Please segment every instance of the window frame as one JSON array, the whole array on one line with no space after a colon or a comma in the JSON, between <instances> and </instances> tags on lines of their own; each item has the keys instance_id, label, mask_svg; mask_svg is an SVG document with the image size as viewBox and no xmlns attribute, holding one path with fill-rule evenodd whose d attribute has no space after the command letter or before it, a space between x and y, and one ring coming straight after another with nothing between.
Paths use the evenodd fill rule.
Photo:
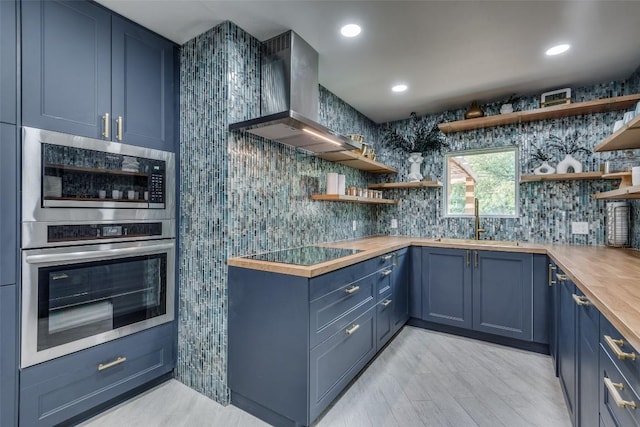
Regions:
<instances>
[{"instance_id":1,"label":"window frame","mask_svg":"<svg viewBox=\"0 0 640 427\"><path fill-rule=\"evenodd\" d=\"M513 152L515 165L514 172L514 194L515 210L513 215L490 215L480 213L479 217L488 218L519 218L520 207L519 186L520 172L519 147L514 145L495 147L489 148L454 151L444 154L444 171L443 190L444 194L443 213L443 218L473 218L475 215L463 214L452 214L448 213L449 203L449 158L467 155L487 154L501 152Z\"/></svg>"}]
</instances>

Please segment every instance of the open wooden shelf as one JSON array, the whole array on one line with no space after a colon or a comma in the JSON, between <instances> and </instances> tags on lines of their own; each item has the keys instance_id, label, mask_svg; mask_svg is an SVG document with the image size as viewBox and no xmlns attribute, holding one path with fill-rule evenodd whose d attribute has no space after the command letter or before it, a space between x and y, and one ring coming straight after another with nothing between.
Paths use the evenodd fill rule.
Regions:
<instances>
[{"instance_id":1,"label":"open wooden shelf","mask_svg":"<svg viewBox=\"0 0 640 427\"><path fill-rule=\"evenodd\" d=\"M367 158L351 151L341 151L339 152L335 152L319 153L317 156L323 159L344 165L350 167L372 173L382 174L397 173L396 169L388 166L376 161Z\"/></svg>"},{"instance_id":2,"label":"open wooden shelf","mask_svg":"<svg viewBox=\"0 0 640 427\"><path fill-rule=\"evenodd\" d=\"M523 123L565 117L628 109L634 106L636 102L640 100L640 94L629 95L576 103L516 112L507 114L503 114L439 124L438 127L444 134L518 123ZM640 140L636 142L636 147L640 147ZM608 151L606 150L595 150L598 151ZM612 150L621 148L612 148Z\"/></svg>"},{"instance_id":3,"label":"open wooden shelf","mask_svg":"<svg viewBox=\"0 0 640 427\"><path fill-rule=\"evenodd\" d=\"M376 204L396 204L399 202L396 200L385 199L375 198L369 198L354 196L331 194L316 194L310 196L312 200L321 201L350 202L349 203Z\"/></svg>"},{"instance_id":4,"label":"open wooden shelf","mask_svg":"<svg viewBox=\"0 0 640 427\"><path fill-rule=\"evenodd\" d=\"M396 182L392 183L372 184L368 184L368 189L396 189L409 188L432 187L441 187L442 183L439 181L421 181L417 182Z\"/></svg>"},{"instance_id":5,"label":"open wooden shelf","mask_svg":"<svg viewBox=\"0 0 640 427\"><path fill-rule=\"evenodd\" d=\"M582 172L580 173L554 174L540 175L522 175L520 178L520 183L532 182L547 181L575 180L587 180L602 179L606 177L600 172ZM611 177L610 179L616 179Z\"/></svg>"},{"instance_id":6,"label":"open wooden shelf","mask_svg":"<svg viewBox=\"0 0 640 427\"><path fill-rule=\"evenodd\" d=\"M595 152L612 151L617 150L636 149L640 148L640 115L638 115L611 135L598 144L594 149Z\"/></svg>"},{"instance_id":7,"label":"open wooden shelf","mask_svg":"<svg viewBox=\"0 0 640 427\"><path fill-rule=\"evenodd\" d=\"M631 186L615 190L605 192L595 193L593 197L596 199L615 200L622 199L640 199L640 184L635 186Z\"/></svg>"}]
</instances>

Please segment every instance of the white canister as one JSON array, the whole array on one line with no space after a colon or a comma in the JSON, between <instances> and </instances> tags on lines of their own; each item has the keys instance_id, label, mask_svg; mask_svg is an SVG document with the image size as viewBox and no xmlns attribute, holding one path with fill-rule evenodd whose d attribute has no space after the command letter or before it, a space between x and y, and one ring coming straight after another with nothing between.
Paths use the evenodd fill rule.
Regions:
<instances>
[{"instance_id":1,"label":"white canister","mask_svg":"<svg viewBox=\"0 0 640 427\"><path fill-rule=\"evenodd\" d=\"M346 193L346 180L345 175L341 174L339 174L337 180L338 178L338 194L341 195L345 195Z\"/></svg>"},{"instance_id":2,"label":"white canister","mask_svg":"<svg viewBox=\"0 0 640 427\"><path fill-rule=\"evenodd\" d=\"M133 190L129 190L127 193L127 198L130 200L134 200L135 196L135 192Z\"/></svg>"},{"instance_id":3,"label":"white canister","mask_svg":"<svg viewBox=\"0 0 640 427\"><path fill-rule=\"evenodd\" d=\"M623 117L623 123L626 124L631 121L634 117L635 116L635 112L633 111L629 112L625 112L624 116Z\"/></svg>"},{"instance_id":4,"label":"white canister","mask_svg":"<svg viewBox=\"0 0 640 427\"><path fill-rule=\"evenodd\" d=\"M112 199L119 199L120 197L120 191L118 190L112 190Z\"/></svg>"},{"instance_id":5,"label":"white canister","mask_svg":"<svg viewBox=\"0 0 640 427\"><path fill-rule=\"evenodd\" d=\"M338 194L338 174L336 173L327 173L327 177L326 194Z\"/></svg>"},{"instance_id":6,"label":"white canister","mask_svg":"<svg viewBox=\"0 0 640 427\"><path fill-rule=\"evenodd\" d=\"M640 166L634 166L636 167L632 167L632 185L635 186L640 186Z\"/></svg>"},{"instance_id":7,"label":"white canister","mask_svg":"<svg viewBox=\"0 0 640 427\"><path fill-rule=\"evenodd\" d=\"M98 193L99 198L101 199L105 199L106 197L106 190L99 190Z\"/></svg>"}]
</instances>

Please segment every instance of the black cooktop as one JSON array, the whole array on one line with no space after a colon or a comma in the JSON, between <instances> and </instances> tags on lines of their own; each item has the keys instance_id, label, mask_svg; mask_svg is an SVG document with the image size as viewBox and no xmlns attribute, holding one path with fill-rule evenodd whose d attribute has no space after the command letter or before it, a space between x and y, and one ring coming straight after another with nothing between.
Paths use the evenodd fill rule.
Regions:
<instances>
[{"instance_id":1,"label":"black cooktop","mask_svg":"<svg viewBox=\"0 0 640 427\"><path fill-rule=\"evenodd\" d=\"M245 258L250 259L306 266L317 264L332 260L350 255L360 252L360 250L311 246L303 247L247 256Z\"/></svg>"}]
</instances>

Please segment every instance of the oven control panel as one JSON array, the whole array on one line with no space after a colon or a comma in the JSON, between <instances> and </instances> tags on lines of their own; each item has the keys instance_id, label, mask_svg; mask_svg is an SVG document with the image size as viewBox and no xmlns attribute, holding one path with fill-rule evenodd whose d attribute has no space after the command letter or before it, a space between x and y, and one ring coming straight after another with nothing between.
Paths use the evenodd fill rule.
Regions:
<instances>
[{"instance_id":1,"label":"oven control panel","mask_svg":"<svg viewBox=\"0 0 640 427\"><path fill-rule=\"evenodd\" d=\"M69 225L58 225L48 226L48 233L47 239L48 243L80 241L87 240L124 238L162 236L162 222L144 223L124 223Z\"/></svg>"}]
</instances>

